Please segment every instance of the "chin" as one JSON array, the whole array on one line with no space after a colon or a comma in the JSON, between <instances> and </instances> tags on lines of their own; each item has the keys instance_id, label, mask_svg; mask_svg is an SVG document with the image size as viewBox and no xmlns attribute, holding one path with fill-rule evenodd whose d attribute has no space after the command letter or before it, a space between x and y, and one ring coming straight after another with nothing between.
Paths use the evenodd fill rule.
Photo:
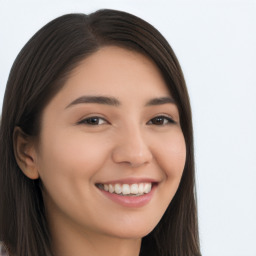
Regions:
<instances>
[{"instance_id":1,"label":"chin","mask_svg":"<svg viewBox=\"0 0 256 256\"><path fill-rule=\"evenodd\" d=\"M112 228L111 232L107 232L109 235L120 238L125 239L140 239L146 236L154 229L157 224L151 224L153 223L147 224L145 224L141 223L140 225L136 225L132 224L128 225L121 225L115 228L114 231Z\"/></svg>"}]
</instances>

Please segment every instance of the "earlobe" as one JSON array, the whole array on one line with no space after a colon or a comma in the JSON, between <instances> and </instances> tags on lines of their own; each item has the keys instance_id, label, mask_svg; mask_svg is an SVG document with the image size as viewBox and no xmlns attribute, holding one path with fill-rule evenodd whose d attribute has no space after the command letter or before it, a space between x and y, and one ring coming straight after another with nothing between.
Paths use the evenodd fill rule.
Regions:
<instances>
[{"instance_id":1,"label":"earlobe","mask_svg":"<svg viewBox=\"0 0 256 256\"><path fill-rule=\"evenodd\" d=\"M34 143L35 143L31 137L24 133L20 127L15 127L13 134L13 145L16 161L18 165L22 171L28 178L33 179L37 179L40 177L39 176L36 159L36 152Z\"/></svg>"}]
</instances>

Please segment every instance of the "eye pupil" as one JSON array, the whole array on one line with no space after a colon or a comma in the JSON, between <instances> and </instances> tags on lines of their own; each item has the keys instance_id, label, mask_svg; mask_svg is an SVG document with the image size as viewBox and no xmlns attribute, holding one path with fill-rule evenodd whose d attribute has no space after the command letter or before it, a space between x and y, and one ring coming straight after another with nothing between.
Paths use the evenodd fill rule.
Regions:
<instances>
[{"instance_id":1,"label":"eye pupil","mask_svg":"<svg viewBox=\"0 0 256 256\"><path fill-rule=\"evenodd\" d=\"M87 119L87 123L90 124L95 125L99 123L99 118L95 117L92 117Z\"/></svg>"},{"instance_id":2,"label":"eye pupil","mask_svg":"<svg viewBox=\"0 0 256 256\"><path fill-rule=\"evenodd\" d=\"M83 119L77 123L80 124L81 124L89 126L98 126L103 125L108 123L104 118L96 116L91 116L93 117L90 117Z\"/></svg>"},{"instance_id":3,"label":"eye pupil","mask_svg":"<svg viewBox=\"0 0 256 256\"><path fill-rule=\"evenodd\" d=\"M153 119L153 123L157 125L165 123L164 122L164 118L162 117L157 117Z\"/></svg>"}]
</instances>

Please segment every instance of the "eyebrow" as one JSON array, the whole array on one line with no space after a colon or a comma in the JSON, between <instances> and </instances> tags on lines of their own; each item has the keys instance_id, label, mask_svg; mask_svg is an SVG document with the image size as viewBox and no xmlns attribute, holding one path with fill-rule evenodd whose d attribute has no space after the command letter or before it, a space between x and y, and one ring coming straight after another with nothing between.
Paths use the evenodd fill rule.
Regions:
<instances>
[{"instance_id":1,"label":"eyebrow","mask_svg":"<svg viewBox=\"0 0 256 256\"><path fill-rule=\"evenodd\" d=\"M154 98L150 100L146 103L146 106L148 106L161 105L170 103L171 104L175 104L175 102L173 98L171 97L160 97L158 98Z\"/></svg>"},{"instance_id":2,"label":"eyebrow","mask_svg":"<svg viewBox=\"0 0 256 256\"><path fill-rule=\"evenodd\" d=\"M73 105L85 103L93 103L107 105L114 106L118 106L120 105L120 101L115 98L111 97L101 96L84 96L80 97L71 102L66 108L67 108Z\"/></svg>"},{"instance_id":3,"label":"eyebrow","mask_svg":"<svg viewBox=\"0 0 256 256\"><path fill-rule=\"evenodd\" d=\"M112 106L116 106L117 107L121 105L121 102L117 99L113 97L101 96L81 96L70 103L66 108L68 108L74 105L88 103L94 103L99 104ZM148 101L145 105L146 106L153 106L167 104L175 104L175 102L173 98L171 97L160 97L158 98L154 98Z\"/></svg>"}]
</instances>

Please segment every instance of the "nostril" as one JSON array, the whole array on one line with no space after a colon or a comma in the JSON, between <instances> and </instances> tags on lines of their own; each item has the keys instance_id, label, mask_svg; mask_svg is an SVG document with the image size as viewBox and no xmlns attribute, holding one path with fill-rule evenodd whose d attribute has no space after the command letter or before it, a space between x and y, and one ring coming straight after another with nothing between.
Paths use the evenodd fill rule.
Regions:
<instances>
[{"instance_id":1,"label":"nostril","mask_svg":"<svg viewBox=\"0 0 256 256\"><path fill-rule=\"evenodd\" d=\"M137 168L147 163L143 161L143 162L136 163L130 162L129 163L130 167L133 168Z\"/></svg>"},{"instance_id":2,"label":"nostril","mask_svg":"<svg viewBox=\"0 0 256 256\"><path fill-rule=\"evenodd\" d=\"M121 130L115 142L115 145L112 152L114 162L119 163L124 163L128 164L132 167L137 167L149 161L152 157L150 149L148 146L148 141L140 127L137 123L131 122L133 123L127 123L125 127Z\"/></svg>"}]
</instances>

